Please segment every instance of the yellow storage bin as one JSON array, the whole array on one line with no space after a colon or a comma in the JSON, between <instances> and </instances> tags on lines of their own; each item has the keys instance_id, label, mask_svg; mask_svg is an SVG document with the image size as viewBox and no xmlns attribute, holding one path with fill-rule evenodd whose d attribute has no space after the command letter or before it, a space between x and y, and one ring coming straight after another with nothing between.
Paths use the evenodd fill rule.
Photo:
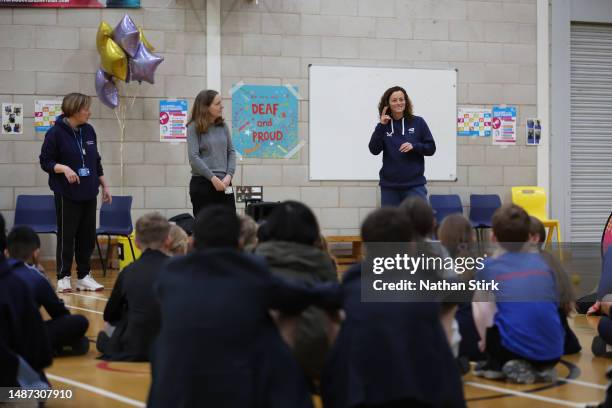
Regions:
<instances>
[{"instance_id":1,"label":"yellow storage bin","mask_svg":"<svg viewBox=\"0 0 612 408\"><path fill-rule=\"evenodd\" d=\"M130 247L130 243L128 242L128 238L120 235L117 239L117 246L119 262L119 270L121 271L125 267L134 261ZM137 260L141 256L141 251L136 247L135 240L135 235L133 231L130 237L135 256Z\"/></svg>"}]
</instances>

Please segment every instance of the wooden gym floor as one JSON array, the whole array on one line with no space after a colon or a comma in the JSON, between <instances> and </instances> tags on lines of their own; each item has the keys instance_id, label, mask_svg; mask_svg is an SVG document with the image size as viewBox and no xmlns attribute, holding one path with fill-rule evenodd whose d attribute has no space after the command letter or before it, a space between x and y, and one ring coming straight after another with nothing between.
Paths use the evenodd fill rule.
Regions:
<instances>
[{"instance_id":1,"label":"wooden gym floor","mask_svg":"<svg viewBox=\"0 0 612 408\"><path fill-rule=\"evenodd\" d=\"M148 363L110 363L97 360L98 353L95 349L95 337L103 325L103 311L118 273L115 269L104 278L99 270L94 273L95 278L106 287L102 292L79 292L60 295L72 312L85 315L91 321L87 335L91 342L90 352L86 356L58 358L46 372L54 388L72 390L74 397L70 400L49 400L48 407L145 407L150 381L150 368ZM580 354L563 357L562 361L557 367L560 380L554 384L540 384L525 386L512 385L501 382L484 380L469 374L464 377L465 395L469 407L479 408L490 407L500 408L511 407L582 407L589 403L600 402L604 397L607 383L604 374L612 360L592 356L590 349L591 340L594 335L597 322L597 317L577 316L570 321L584 349ZM55 283L54 273L48 268L49 278Z\"/></svg>"}]
</instances>

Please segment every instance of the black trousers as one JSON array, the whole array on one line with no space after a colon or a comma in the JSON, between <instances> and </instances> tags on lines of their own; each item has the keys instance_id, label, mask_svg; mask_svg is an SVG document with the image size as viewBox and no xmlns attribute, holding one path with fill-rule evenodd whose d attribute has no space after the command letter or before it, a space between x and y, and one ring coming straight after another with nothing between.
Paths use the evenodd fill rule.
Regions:
<instances>
[{"instance_id":1,"label":"black trousers","mask_svg":"<svg viewBox=\"0 0 612 408\"><path fill-rule=\"evenodd\" d=\"M216 191L212 183L212 182L203 177L195 176L190 179L189 191L194 213L194 217L196 217L202 209L209 205L213 205L215 204L228 206L234 209L236 208L235 203L234 193L227 194L223 191Z\"/></svg>"},{"instance_id":2,"label":"black trousers","mask_svg":"<svg viewBox=\"0 0 612 408\"><path fill-rule=\"evenodd\" d=\"M54 350L60 350L65 346L70 346L74 344L84 337L89 325L88 319L81 315L72 315L68 314L49 320L45 321L51 343Z\"/></svg>"},{"instance_id":3,"label":"black trousers","mask_svg":"<svg viewBox=\"0 0 612 408\"><path fill-rule=\"evenodd\" d=\"M494 325L486 330L486 347L485 352L487 356L487 361L489 366L500 371L505 363L511 360L516 360L518 359L527 361L533 365L536 369L541 370L553 367L560 361L560 358L552 360L538 361L534 360L530 360L515 353L507 349L502 345L501 338L498 327Z\"/></svg>"},{"instance_id":4,"label":"black trousers","mask_svg":"<svg viewBox=\"0 0 612 408\"><path fill-rule=\"evenodd\" d=\"M79 202L71 200L56 193L55 197L56 213L58 229L57 249L56 252L57 275L58 279L71 275L71 271L73 258L76 259L78 280L84 278L90 271L90 259L95 246L96 232L96 217L97 199L95 198L87 201Z\"/></svg>"}]
</instances>

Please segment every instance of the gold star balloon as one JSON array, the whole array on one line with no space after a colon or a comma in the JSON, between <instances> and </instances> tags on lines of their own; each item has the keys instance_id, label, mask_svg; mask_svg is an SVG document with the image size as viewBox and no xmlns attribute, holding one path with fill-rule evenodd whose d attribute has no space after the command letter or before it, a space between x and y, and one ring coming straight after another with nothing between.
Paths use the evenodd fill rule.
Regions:
<instances>
[{"instance_id":1,"label":"gold star balloon","mask_svg":"<svg viewBox=\"0 0 612 408\"><path fill-rule=\"evenodd\" d=\"M111 26L107 22L103 21L99 25L96 37L96 44L98 52L101 53L107 39L111 38L113 30Z\"/></svg>"},{"instance_id":2,"label":"gold star balloon","mask_svg":"<svg viewBox=\"0 0 612 408\"><path fill-rule=\"evenodd\" d=\"M128 70L128 60L126 54L118 44L111 39L109 37L103 45L100 52L101 60L101 65L104 71L112 75L121 80L126 81Z\"/></svg>"}]
</instances>

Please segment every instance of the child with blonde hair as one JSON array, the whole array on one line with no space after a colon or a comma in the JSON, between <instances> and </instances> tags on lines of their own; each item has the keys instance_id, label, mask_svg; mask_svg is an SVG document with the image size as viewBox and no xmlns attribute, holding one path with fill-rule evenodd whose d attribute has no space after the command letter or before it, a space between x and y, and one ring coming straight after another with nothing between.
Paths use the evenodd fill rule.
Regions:
<instances>
[{"instance_id":1,"label":"child with blonde hair","mask_svg":"<svg viewBox=\"0 0 612 408\"><path fill-rule=\"evenodd\" d=\"M176 256L185 255L189 250L189 237L185 231L181 227L176 224L171 224L169 233L169 237L168 252L170 256Z\"/></svg>"}]
</instances>

